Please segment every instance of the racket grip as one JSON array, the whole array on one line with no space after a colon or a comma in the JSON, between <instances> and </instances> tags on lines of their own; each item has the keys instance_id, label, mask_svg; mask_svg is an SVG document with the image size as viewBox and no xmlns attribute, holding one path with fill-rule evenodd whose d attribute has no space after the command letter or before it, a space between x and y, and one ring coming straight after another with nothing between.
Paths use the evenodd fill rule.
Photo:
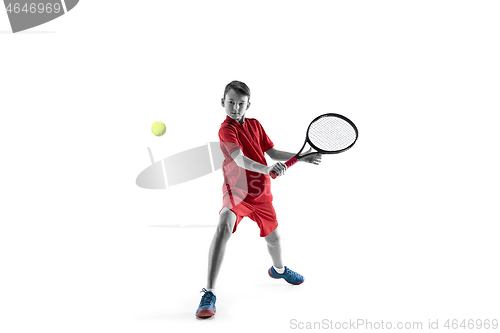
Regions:
<instances>
[{"instance_id":1,"label":"racket grip","mask_svg":"<svg viewBox=\"0 0 500 333\"><path fill-rule=\"evenodd\" d=\"M287 167L288 168L292 166L293 165L298 162L298 159L295 157L293 157L284 163ZM270 174L271 178L273 179L277 178L278 175L273 171L271 171Z\"/></svg>"}]
</instances>

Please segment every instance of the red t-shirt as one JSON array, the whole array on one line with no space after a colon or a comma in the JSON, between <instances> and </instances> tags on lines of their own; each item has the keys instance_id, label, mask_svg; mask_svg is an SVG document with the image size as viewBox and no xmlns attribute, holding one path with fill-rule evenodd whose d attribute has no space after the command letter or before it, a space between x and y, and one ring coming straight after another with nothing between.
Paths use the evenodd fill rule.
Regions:
<instances>
[{"instance_id":1,"label":"red t-shirt","mask_svg":"<svg viewBox=\"0 0 500 333\"><path fill-rule=\"evenodd\" d=\"M259 121L253 118L246 118L242 124L226 115L226 119L221 125L219 132L220 146L225 158L223 165L224 180L223 189L224 195L229 194L238 196L239 198L252 203L261 203L272 202L271 184L269 175L253 172L240 167L232 160L231 153L238 149L242 149L243 155L254 161L266 165L265 152L274 147L273 143L267 135Z\"/></svg>"}]
</instances>

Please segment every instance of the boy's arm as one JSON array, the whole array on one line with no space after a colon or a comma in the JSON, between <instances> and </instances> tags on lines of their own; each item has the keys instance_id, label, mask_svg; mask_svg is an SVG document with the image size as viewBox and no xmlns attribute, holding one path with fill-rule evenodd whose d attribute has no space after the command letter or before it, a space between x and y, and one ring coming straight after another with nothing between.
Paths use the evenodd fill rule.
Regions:
<instances>
[{"instance_id":1,"label":"boy's arm","mask_svg":"<svg viewBox=\"0 0 500 333\"><path fill-rule=\"evenodd\" d=\"M268 174L272 171L276 172L279 176L283 175L287 167L281 162L275 164L271 166L267 166L257 162L245 156L241 150L237 149L230 154L232 158L238 166L250 171L256 172L264 174Z\"/></svg>"},{"instance_id":2,"label":"boy's arm","mask_svg":"<svg viewBox=\"0 0 500 333\"><path fill-rule=\"evenodd\" d=\"M281 161L287 161L291 158L295 156L295 154L283 151L277 150L274 147L265 152L274 160ZM318 165L321 161L321 155L320 153L316 153L305 157L299 160L300 161L301 161ZM309 149L308 151L302 153L301 156L307 154L313 150Z\"/></svg>"},{"instance_id":3,"label":"boy's arm","mask_svg":"<svg viewBox=\"0 0 500 333\"><path fill-rule=\"evenodd\" d=\"M281 161L287 161L296 155L288 152L278 150L274 148L274 147L265 152L274 160Z\"/></svg>"}]
</instances>

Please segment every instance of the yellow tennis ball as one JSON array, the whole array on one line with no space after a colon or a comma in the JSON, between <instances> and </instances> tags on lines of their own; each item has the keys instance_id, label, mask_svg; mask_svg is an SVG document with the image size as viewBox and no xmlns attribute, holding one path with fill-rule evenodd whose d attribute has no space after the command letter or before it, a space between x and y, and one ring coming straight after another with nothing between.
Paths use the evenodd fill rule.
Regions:
<instances>
[{"instance_id":1,"label":"yellow tennis ball","mask_svg":"<svg viewBox=\"0 0 500 333\"><path fill-rule=\"evenodd\" d=\"M166 130L166 127L164 123L160 121L154 122L151 128L152 133L157 136L161 136L165 134Z\"/></svg>"}]
</instances>

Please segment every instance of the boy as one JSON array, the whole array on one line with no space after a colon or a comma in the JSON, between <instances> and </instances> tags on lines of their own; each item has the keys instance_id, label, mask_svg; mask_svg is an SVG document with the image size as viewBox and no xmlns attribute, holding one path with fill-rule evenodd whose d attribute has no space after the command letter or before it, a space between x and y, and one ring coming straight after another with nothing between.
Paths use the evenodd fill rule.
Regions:
<instances>
[{"instance_id":1,"label":"boy","mask_svg":"<svg viewBox=\"0 0 500 333\"><path fill-rule=\"evenodd\" d=\"M272 195L270 189L270 172L274 171L280 176L284 175L286 168L284 163L279 162L271 166L267 165L264 153L268 154L273 160L284 161L292 158L294 154L275 149L274 145L265 132L261 124L254 118L245 118L246 111L250 106L250 90L244 82L233 81L226 86L221 102L227 114L226 120L220 125L219 136L222 151L225 158L223 165L224 182L223 187L223 206L219 216L219 222L210 247L209 256L207 285L195 316L202 318L209 318L215 314L215 285L224 255L227 241L236 230L241 219L246 216L255 221L260 229L260 236L266 240L268 250L274 264L267 272L273 278L284 278L288 283L298 285L304 281L304 277L283 265L281 255L280 238L277 228L278 224L275 211L272 204ZM310 163L319 164L321 160L321 153L308 156L301 160Z\"/></svg>"}]
</instances>

